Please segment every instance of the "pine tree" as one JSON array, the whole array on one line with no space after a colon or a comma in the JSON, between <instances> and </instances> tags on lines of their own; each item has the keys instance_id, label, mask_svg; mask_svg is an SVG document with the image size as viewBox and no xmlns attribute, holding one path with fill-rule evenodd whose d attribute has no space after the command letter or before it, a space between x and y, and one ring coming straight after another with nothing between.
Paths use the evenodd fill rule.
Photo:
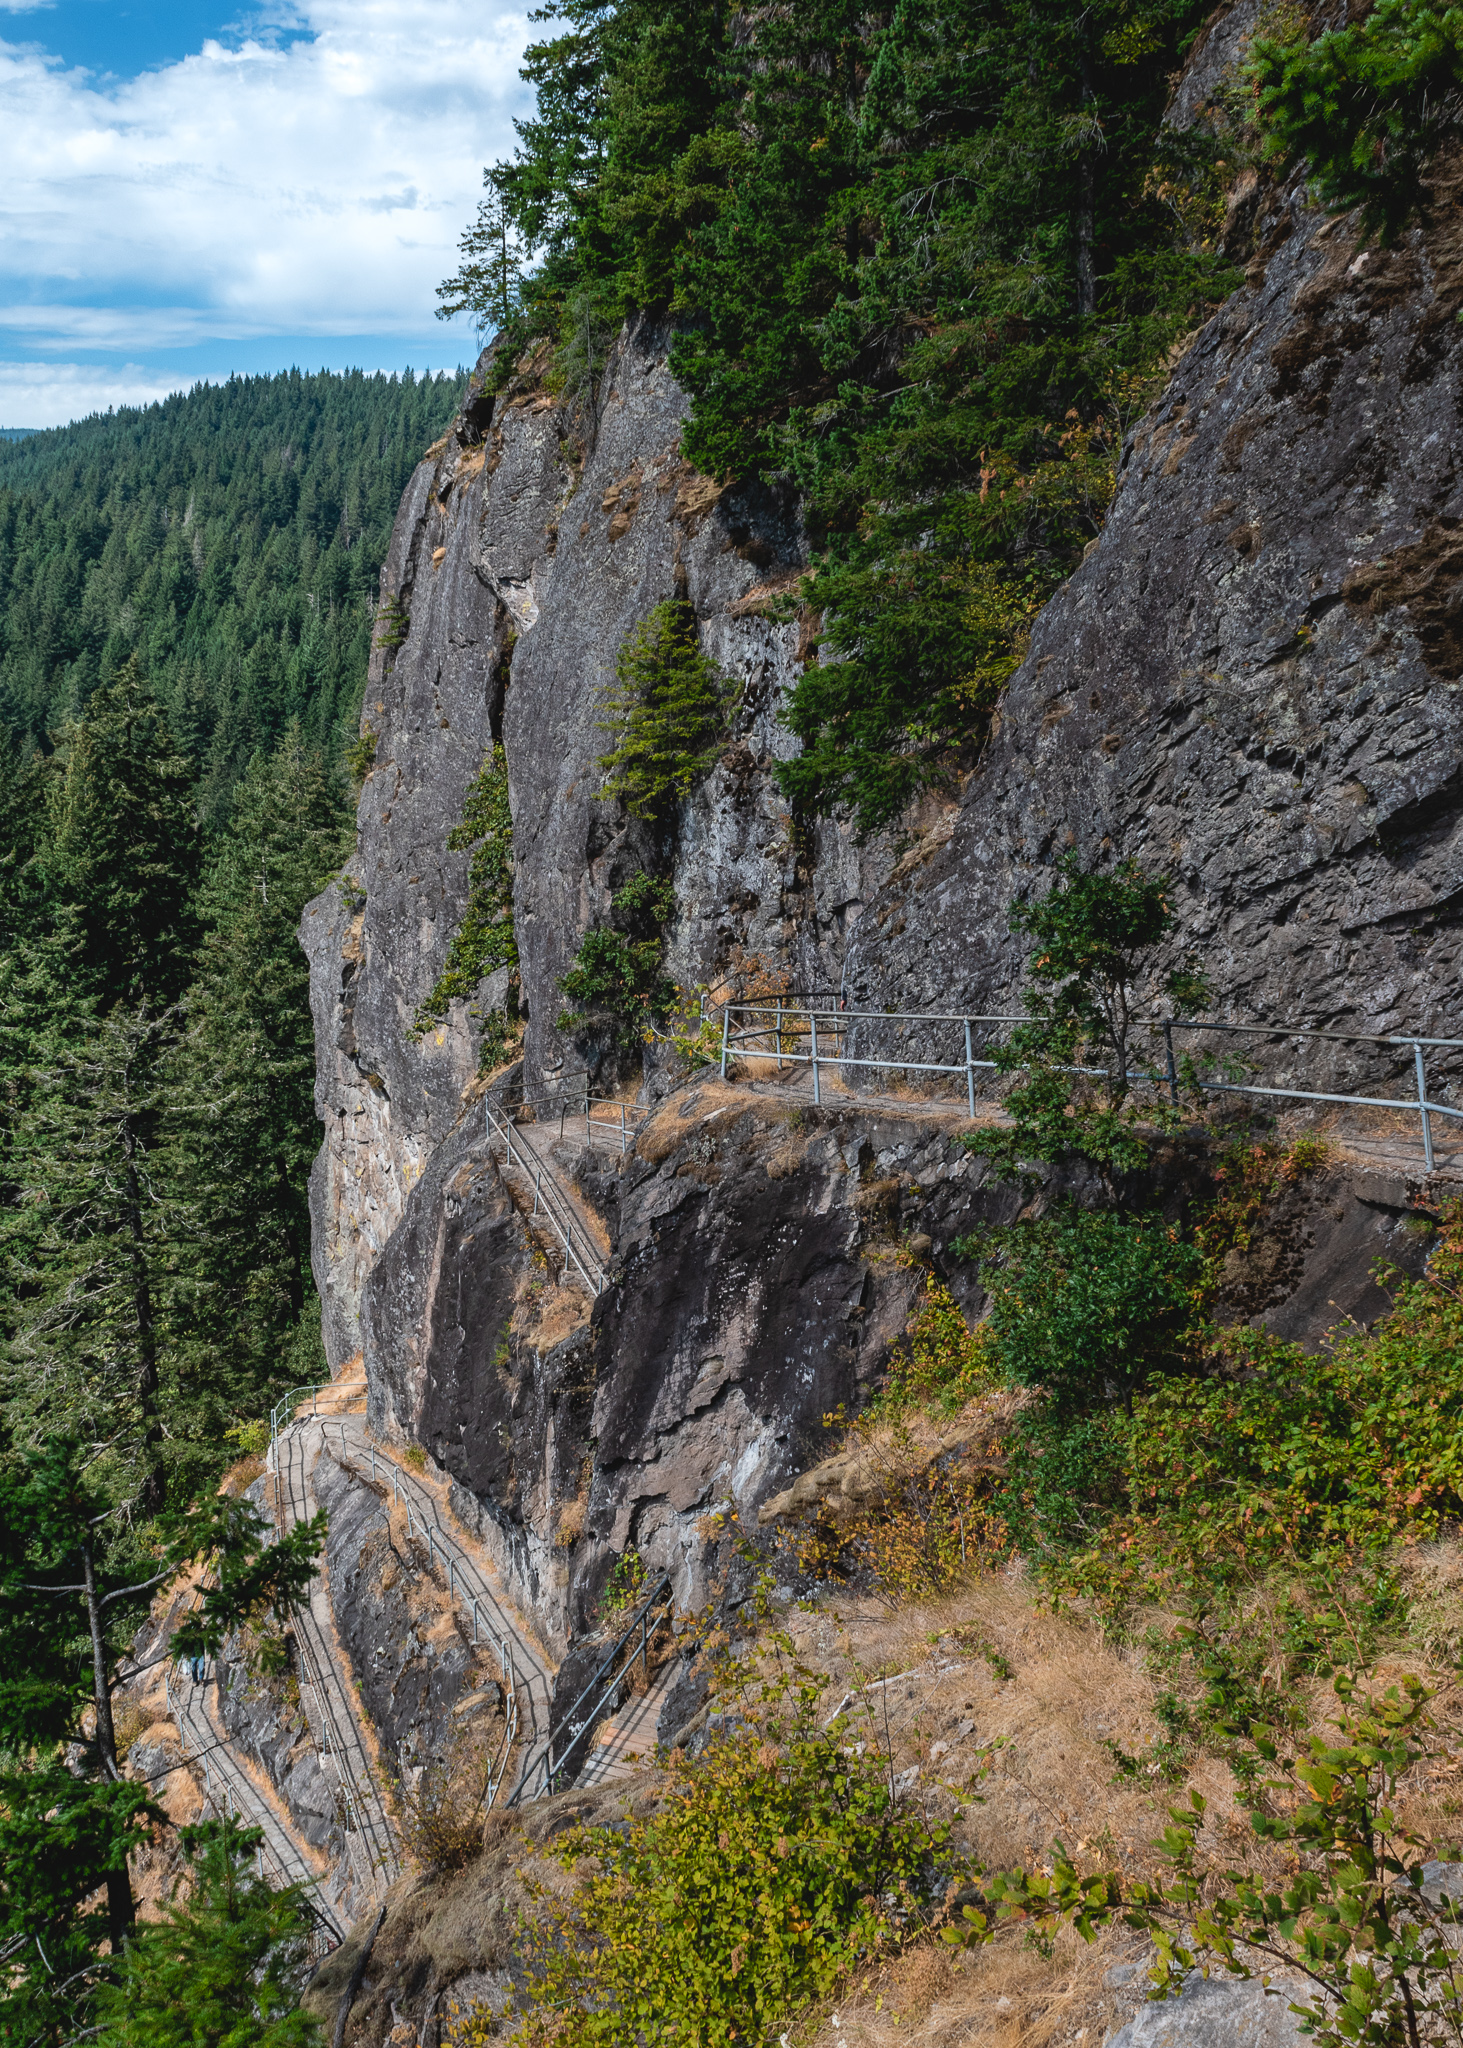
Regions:
<instances>
[{"instance_id":1,"label":"pine tree","mask_svg":"<svg viewBox=\"0 0 1463 2048\"><path fill-rule=\"evenodd\" d=\"M217 846L197 901L205 931L187 1004L188 1032L171 1069L175 1088L192 1104L185 1175L190 1212L206 1252L191 1303L195 1339L208 1345L213 1363L208 1382L191 1396L213 1406L213 1435L221 1435L230 1406L247 1416L261 1411L263 1387L277 1375L280 1346L310 1300L307 1179L320 1136L314 1109L315 1058L307 964L296 935L304 906L338 868L348 849L348 812L342 792L295 723L274 755L256 754L237 786L230 829Z\"/></svg>"},{"instance_id":2,"label":"pine tree","mask_svg":"<svg viewBox=\"0 0 1463 2048\"><path fill-rule=\"evenodd\" d=\"M54 786L52 836L46 857L50 892L82 944L78 960L82 984L103 1014L118 1002L134 1006L145 1000L157 1012L177 1002L189 980L196 933L192 902L199 874L202 845L195 809L195 779L191 763L179 752L135 656L112 684L94 693L83 718L64 727L60 736L61 776Z\"/></svg>"}]
</instances>

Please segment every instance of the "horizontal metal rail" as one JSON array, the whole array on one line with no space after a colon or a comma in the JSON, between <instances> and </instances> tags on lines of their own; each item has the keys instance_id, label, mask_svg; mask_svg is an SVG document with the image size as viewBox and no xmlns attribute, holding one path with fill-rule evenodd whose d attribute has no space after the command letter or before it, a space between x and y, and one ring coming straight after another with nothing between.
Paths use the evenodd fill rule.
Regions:
<instances>
[{"instance_id":1,"label":"horizontal metal rail","mask_svg":"<svg viewBox=\"0 0 1463 2048\"><path fill-rule=\"evenodd\" d=\"M588 1730L611 1692L617 1689L638 1653L648 1673L648 1642L663 1623L669 1624L672 1612L672 1590L669 1574L662 1573L629 1624L609 1649L578 1696L550 1730L542 1747L527 1760L508 1804L513 1807L527 1798L549 1795L555 1788L554 1780L563 1764L554 1762L556 1750L563 1759ZM640 1642L622 1666L616 1661L639 1633ZM531 1788L541 1775L542 1785L537 1795ZM580 1713L593 1694L595 1699L586 1712ZM650 1617L657 1608L661 1609L652 1623Z\"/></svg>"},{"instance_id":2,"label":"horizontal metal rail","mask_svg":"<svg viewBox=\"0 0 1463 2048\"><path fill-rule=\"evenodd\" d=\"M811 1067L814 1103L821 1103L821 1071L830 1068L963 1076L968 1115L976 1114L976 1073L1002 1071L1004 1063L976 1055L977 1028L1021 1025L1032 1020L1012 1015L859 1011L792 1004L778 998L724 1006L720 1067L724 1079L731 1060ZM1180 1100L1180 1074L1174 1050L1175 1032L1209 1032L1251 1035L1300 1043L1308 1040L1411 1049L1417 1093L1403 1098L1203 1078L1189 1059L1185 1085L1207 1092L1380 1109L1419 1118L1427 1171L1433 1171L1435 1159L1431 1119L1438 1115L1463 1122L1463 1110L1429 1099L1424 1054L1463 1047L1463 1040L1418 1034L1356 1034L1289 1026L1240 1025L1170 1017L1153 1021L1164 1041L1164 1065L1127 1072L1126 1082L1166 1090L1174 1105ZM963 1027L964 1057L953 1062L859 1055L846 1051L850 1026L870 1022L913 1027L954 1024ZM1105 1070L1078 1066L1069 1071L1099 1075ZM988 1042L991 1030L981 1028L981 1044Z\"/></svg>"},{"instance_id":3,"label":"horizontal metal rail","mask_svg":"<svg viewBox=\"0 0 1463 2048\"><path fill-rule=\"evenodd\" d=\"M599 1295L607 1282L607 1273L597 1249L575 1215L567 1195L559 1188L552 1170L520 1144L515 1151L512 1114L490 1100L486 1104L488 1139L504 1144L507 1164L515 1167L534 1183L534 1204L530 1220L543 1219L563 1253L566 1274L575 1272L593 1296Z\"/></svg>"}]
</instances>

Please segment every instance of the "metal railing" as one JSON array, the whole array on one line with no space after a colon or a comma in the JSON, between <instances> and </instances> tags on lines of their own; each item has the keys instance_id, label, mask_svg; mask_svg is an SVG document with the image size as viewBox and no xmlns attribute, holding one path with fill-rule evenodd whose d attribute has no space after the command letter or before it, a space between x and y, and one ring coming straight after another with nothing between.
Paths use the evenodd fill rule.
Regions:
<instances>
[{"instance_id":1,"label":"metal railing","mask_svg":"<svg viewBox=\"0 0 1463 2048\"><path fill-rule=\"evenodd\" d=\"M503 1784L520 1725L517 1673L507 1633L483 1628L477 1597L458 1585L458 1566L471 1563L464 1552L417 1505L415 1522L409 1493L403 1498L400 1481L411 1478L404 1469L368 1439L372 1486L379 1486L384 1500L385 1488L378 1475L378 1464L391 1470L393 1504L405 1508L409 1535L426 1537L430 1569L442 1570L436 1554L439 1548L447 1565L448 1599L472 1617L474 1648L486 1644L498 1655L505 1706L505 1728L491 1767L486 1806L493 1807ZM347 1438L341 1424L341 1464L364 1478L361 1468L346 1456Z\"/></svg>"},{"instance_id":2,"label":"metal railing","mask_svg":"<svg viewBox=\"0 0 1463 2048\"><path fill-rule=\"evenodd\" d=\"M599 1295L607 1282L607 1272L598 1250L574 1212L571 1201L558 1184L552 1169L521 1143L514 1149L514 1113L488 1098L485 1106L489 1142L503 1142L507 1165L515 1168L533 1183L534 1201L529 1221L542 1221L562 1250L566 1278L572 1271L581 1279L593 1297Z\"/></svg>"},{"instance_id":3,"label":"metal railing","mask_svg":"<svg viewBox=\"0 0 1463 2048\"><path fill-rule=\"evenodd\" d=\"M530 1798L550 1795L556 1788L556 1781L612 1696L618 1692L637 1655L648 1678L648 1644L662 1626L669 1626L674 1612L670 1576L662 1573L628 1625L609 1649L576 1699L551 1728L543 1745L526 1762L508 1804L513 1807ZM634 1644L622 1665L618 1661L624 1651ZM532 1788L541 1779L537 1792Z\"/></svg>"},{"instance_id":4,"label":"metal railing","mask_svg":"<svg viewBox=\"0 0 1463 2048\"><path fill-rule=\"evenodd\" d=\"M1163 1043L1163 1061L1127 1071L1127 1083L1150 1086L1179 1103L1181 1085L1206 1092L1372 1108L1419 1118L1427 1171L1435 1165L1432 1119L1435 1115L1463 1122L1463 1110L1429 1098L1425 1054L1463 1049L1463 1040L1414 1034L1361 1034L1296 1027L1210 1023L1178 1017L1154 1021ZM750 1004L728 1004L723 1011L720 1068L725 1079L730 1062L811 1068L813 1101L822 1103L821 1075L830 1068L957 1076L964 1080L967 1114L976 1116L977 1074L1002 1071L1001 1063L985 1055L1000 1031L1030 1021L1019 1015L884 1012L801 1005L781 998ZM1205 1077L1189 1056L1181 1074L1174 1033L1236 1034L1300 1044L1311 1041L1389 1047L1410 1055L1416 1094L1402 1097ZM956 1034L959 1056L952 1060L917 1059L907 1054L870 1054L849 1050L882 1026L929 1035L928 1027L944 1028ZM1103 1068L1082 1066L1069 1071L1101 1077Z\"/></svg>"},{"instance_id":5,"label":"metal railing","mask_svg":"<svg viewBox=\"0 0 1463 2048\"><path fill-rule=\"evenodd\" d=\"M208 1744L189 1755L189 1721L175 1693L173 1675L184 1660L174 1658L164 1668L165 1695L168 1711L179 1732L179 1747L183 1762L202 1765L205 1804L247 1826L259 1828L261 1839L256 1848L256 1873L263 1882L267 1864L275 1890L298 1884L304 1888L304 1905L311 1923L309 1950L313 1960L320 1960L341 1942L345 1935L336 1917L318 1893L319 1879L310 1876L302 1861L303 1877L294 1876L269 1842L267 1829L240 1809L232 1787L222 1775L222 1792L216 1789L209 1757L220 1744ZM195 1590L184 1609L185 1615L200 1603Z\"/></svg>"}]
</instances>

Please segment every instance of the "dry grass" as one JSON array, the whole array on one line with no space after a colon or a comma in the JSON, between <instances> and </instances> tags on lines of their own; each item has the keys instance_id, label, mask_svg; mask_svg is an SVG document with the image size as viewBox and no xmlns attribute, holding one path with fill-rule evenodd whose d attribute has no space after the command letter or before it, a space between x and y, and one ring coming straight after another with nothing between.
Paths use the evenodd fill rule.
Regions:
<instances>
[{"instance_id":1,"label":"dry grass","mask_svg":"<svg viewBox=\"0 0 1463 2048\"><path fill-rule=\"evenodd\" d=\"M1058 1935L1050 1958L1026 1943L1014 1927L970 1955L921 1943L884 1969L852 1980L807 2042L807 2048L900 2048L911 2040L937 2048L962 2048L978 2043L1000 2048L1043 2048L1059 2042L1097 2048L1108 2029L1142 1997L1142 1987L1114 1989L1103 1981L1114 1964L1142 1959L1142 1947L1124 1930L1108 1930L1089 1946L1068 1930Z\"/></svg>"}]
</instances>

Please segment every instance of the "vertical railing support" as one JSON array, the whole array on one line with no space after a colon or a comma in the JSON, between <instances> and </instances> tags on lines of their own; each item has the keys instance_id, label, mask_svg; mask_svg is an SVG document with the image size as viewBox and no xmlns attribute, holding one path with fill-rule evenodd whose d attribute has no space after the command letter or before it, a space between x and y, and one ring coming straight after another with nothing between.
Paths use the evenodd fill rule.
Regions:
<instances>
[{"instance_id":1,"label":"vertical railing support","mask_svg":"<svg viewBox=\"0 0 1463 2048\"><path fill-rule=\"evenodd\" d=\"M820 1086L817 1013L810 1010L812 1087L814 1105L819 1105L821 1101Z\"/></svg>"},{"instance_id":2,"label":"vertical railing support","mask_svg":"<svg viewBox=\"0 0 1463 2048\"><path fill-rule=\"evenodd\" d=\"M1177 1108L1179 1101L1178 1084L1172 1034L1174 1020L1165 1018L1163 1026L1166 1054L1167 1077L1171 1103Z\"/></svg>"},{"instance_id":3,"label":"vertical railing support","mask_svg":"<svg viewBox=\"0 0 1463 2048\"><path fill-rule=\"evenodd\" d=\"M622 1099L619 1108L620 1134L620 1149L623 1157L627 1149L627 1133L626 1106Z\"/></svg>"},{"instance_id":4,"label":"vertical railing support","mask_svg":"<svg viewBox=\"0 0 1463 2048\"><path fill-rule=\"evenodd\" d=\"M971 1020L967 1017L964 1021L964 1029L968 1114L973 1121L975 1114L975 1085Z\"/></svg>"},{"instance_id":5,"label":"vertical railing support","mask_svg":"<svg viewBox=\"0 0 1463 2048\"><path fill-rule=\"evenodd\" d=\"M1418 1102L1422 1131L1426 1169L1430 1174L1434 1169L1434 1158L1429 1111L1427 1103L1423 1049L1418 1042L1413 1045L1418 1096Z\"/></svg>"},{"instance_id":6,"label":"vertical railing support","mask_svg":"<svg viewBox=\"0 0 1463 2048\"><path fill-rule=\"evenodd\" d=\"M730 1005L723 1006L723 1025L720 1058L720 1070L721 1078L725 1081L727 1069Z\"/></svg>"},{"instance_id":7,"label":"vertical railing support","mask_svg":"<svg viewBox=\"0 0 1463 2048\"><path fill-rule=\"evenodd\" d=\"M782 1001L779 995L776 1004L775 1044L777 1059L777 1073L781 1073L783 1069L782 1048L781 1042L782 1036Z\"/></svg>"},{"instance_id":8,"label":"vertical railing support","mask_svg":"<svg viewBox=\"0 0 1463 2048\"><path fill-rule=\"evenodd\" d=\"M537 1217L540 1205L542 1171L541 1166L537 1171L535 1177L535 1194L533 1216Z\"/></svg>"}]
</instances>

